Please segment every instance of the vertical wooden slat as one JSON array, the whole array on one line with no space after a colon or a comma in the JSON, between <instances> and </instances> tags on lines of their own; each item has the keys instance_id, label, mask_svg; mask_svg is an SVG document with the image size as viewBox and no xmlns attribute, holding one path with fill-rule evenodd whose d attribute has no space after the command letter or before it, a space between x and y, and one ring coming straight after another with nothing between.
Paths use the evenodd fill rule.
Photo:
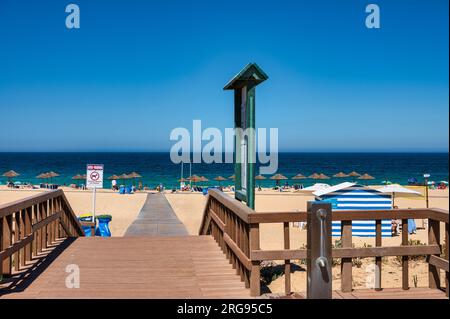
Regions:
<instances>
[{"instance_id":1,"label":"vertical wooden slat","mask_svg":"<svg viewBox=\"0 0 450 319\"><path fill-rule=\"evenodd\" d=\"M28 236L26 235L24 222L25 221L26 209L24 209L19 212L19 222L20 238L23 239ZM19 252L19 254L20 266L23 267L26 265L26 260L25 255L26 245L25 247L21 248Z\"/></svg>"},{"instance_id":2,"label":"vertical wooden slat","mask_svg":"<svg viewBox=\"0 0 450 319\"><path fill-rule=\"evenodd\" d=\"M352 292L352 258L342 258L341 265L341 288L342 292ZM352 221L345 220L341 222L341 240L343 248L352 248Z\"/></svg>"},{"instance_id":3,"label":"vertical wooden slat","mask_svg":"<svg viewBox=\"0 0 450 319\"><path fill-rule=\"evenodd\" d=\"M12 215L9 215L3 218L2 219L2 242L1 249L3 250L11 246L12 242ZM2 264L2 269L0 272L3 276L11 276L12 274L12 259L11 257L7 257L3 259Z\"/></svg>"},{"instance_id":4,"label":"vertical wooden slat","mask_svg":"<svg viewBox=\"0 0 450 319\"><path fill-rule=\"evenodd\" d=\"M382 280L382 257L375 257L375 263L376 267L375 274L375 290L379 291L383 289L381 284ZM381 247L382 245L382 221L380 220L376 220L376 234L375 243L376 247Z\"/></svg>"},{"instance_id":5,"label":"vertical wooden slat","mask_svg":"<svg viewBox=\"0 0 450 319\"><path fill-rule=\"evenodd\" d=\"M20 212L15 212L13 216L12 215L13 239L13 243L17 243L20 239L20 222L19 220ZM21 252L17 251L13 254L13 264L15 272L20 270L20 256L19 258L20 253Z\"/></svg>"},{"instance_id":6,"label":"vertical wooden slat","mask_svg":"<svg viewBox=\"0 0 450 319\"><path fill-rule=\"evenodd\" d=\"M24 222L24 232L26 236L30 236L32 233L31 225L32 217L32 207L28 207L25 211ZM25 260L26 262L31 261L32 257L32 243L25 246Z\"/></svg>"},{"instance_id":7,"label":"vertical wooden slat","mask_svg":"<svg viewBox=\"0 0 450 319\"><path fill-rule=\"evenodd\" d=\"M402 289L404 290L408 290L409 288L409 266L408 259L409 261L409 256L402 256ZM402 245L407 247L408 243L408 237L409 233L408 224L408 219L402 219Z\"/></svg>"},{"instance_id":8,"label":"vertical wooden slat","mask_svg":"<svg viewBox=\"0 0 450 319\"><path fill-rule=\"evenodd\" d=\"M285 260L285 291L286 295L291 294L291 265L290 260ZM290 247L290 239L289 226L289 222L285 222L283 223L284 233L284 249L289 251Z\"/></svg>"},{"instance_id":9,"label":"vertical wooden slat","mask_svg":"<svg viewBox=\"0 0 450 319\"><path fill-rule=\"evenodd\" d=\"M428 224L429 229L428 230L428 244L431 245L439 245L440 239L440 235L439 222L435 220L429 219ZM440 289L440 276L439 269L435 266L428 264L429 271L429 287L431 288L435 288Z\"/></svg>"},{"instance_id":10,"label":"vertical wooden slat","mask_svg":"<svg viewBox=\"0 0 450 319\"><path fill-rule=\"evenodd\" d=\"M252 264L250 274L250 292L251 296L260 296L261 292L260 287L260 265L259 261L252 261ZM250 224L249 234L250 252L253 250L260 250L260 237L259 224Z\"/></svg>"},{"instance_id":11,"label":"vertical wooden slat","mask_svg":"<svg viewBox=\"0 0 450 319\"><path fill-rule=\"evenodd\" d=\"M37 256L37 255L39 251L40 243L40 232L36 230L33 242L33 256ZM39 214L39 205L33 205L32 224L34 224L37 222Z\"/></svg>"},{"instance_id":12,"label":"vertical wooden slat","mask_svg":"<svg viewBox=\"0 0 450 319\"><path fill-rule=\"evenodd\" d=\"M41 252L46 249L46 244L47 236L46 227L42 227L41 230ZM41 213L40 220L44 220L46 217L47 211L47 207L46 203L41 203L40 206L41 206L40 213Z\"/></svg>"}]
</instances>

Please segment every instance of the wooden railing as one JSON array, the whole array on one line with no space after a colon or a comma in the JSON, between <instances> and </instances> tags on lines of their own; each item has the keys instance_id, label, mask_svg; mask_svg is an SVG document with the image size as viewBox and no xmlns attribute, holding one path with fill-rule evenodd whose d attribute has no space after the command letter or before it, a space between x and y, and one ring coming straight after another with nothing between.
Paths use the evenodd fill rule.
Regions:
<instances>
[{"instance_id":1,"label":"wooden railing","mask_svg":"<svg viewBox=\"0 0 450 319\"><path fill-rule=\"evenodd\" d=\"M334 221L341 221L341 235L342 248L333 248L331 257L341 259L341 291L346 292L352 291L352 258L374 257L380 273L382 269L381 258L387 256L402 256L402 289L409 289L408 256L426 255L429 268L429 288L440 288L440 276L439 269L445 270L446 276L446 294L449 295L449 247L448 243L449 227L449 212L438 209L409 209L407 210L343 211L335 212L332 217ZM291 249L289 223L294 222L306 222L308 212L293 212L257 213L240 202L218 190L210 189L200 229L200 235L212 235L218 243L245 284L250 290L252 296L257 296L261 294L260 285L260 262L283 260L285 269L285 294L291 293L291 260L307 259L307 249ZM408 231L402 231L402 245L398 247L382 247L381 224L382 219L402 219L403 229L407 230L407 219L428 219L428 245L408 245ZM376 230L375 247L352 247L352 220L376 220ZM264 223L282 223L284 238L284 250L260 250L260 226ZM440 223L445 223L445 248L444 252L440 240ZM378 276L375 286L381 290L381 276ZM444 253L445 258L440 257Z\"/></svg>"},{"instance_id":2,"label":"wooden railing","mask_svg":"<svg viewBox=\"0 0 450 319\"><path fill-rule=\"evenodd\" d=\"M84 232L66 198L62 190L56 190L43 193L0 206L0 278L13 275L13 270L18 271L36 256L43 252L47 248L57 243L59 239L67 237L74 237L83 236Z\"/></svg>"}]
</instances>

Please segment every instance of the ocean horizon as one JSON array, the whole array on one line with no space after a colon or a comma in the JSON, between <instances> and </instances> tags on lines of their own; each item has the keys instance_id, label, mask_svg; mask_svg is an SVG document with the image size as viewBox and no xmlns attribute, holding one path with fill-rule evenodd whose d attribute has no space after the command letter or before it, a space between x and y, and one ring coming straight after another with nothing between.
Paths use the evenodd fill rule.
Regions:
<instances>
[{"instance_id":1,"label":"ocean horizon","mask_svg":"<svg viewBox=\"0 0 450 319\"><path fill-rule=\"evenodd\" d=\"M172 163L169 152L0 152L0 174L9 170L14 170L21 175L13 180L28 183L38 184L44 181L35 176L51 170L61 175L52 179L53 183L64 185L78 182L71 179L73 175L86 174L86 165L91 163L104 164L105 176L104 188L110 188L110 181L105 179L112 174L118 175L135 171L144 177L140 179L144 186L154 187L161 183L167 188L179 187L178 180L181 176L181 164ZM394 183L407 184L409 178L416 178L419 182L423 182L423 173L431 174L430 180L438 182L442 180L449 180L449 152L412 153L358 152L339 153L335 152L279 152L278 173L282 174L289 178L300 173L306 176L316 173L323 173L332 178L328 180L286 180L290 184L302 184L306 186L319 182L336 184L349 179L331 177L342 170L345 174L354 171L362 174L367 173L376 179L360 182L363 184L379 184L386 179ZM227 178L233 174L234 165L229 163L193 164L191 173L203 176L211 180L204 185L218 185L213 179L220 175ZM269 179L257 182L263 187L273 186L275 181ZM185 163L183 167L183 177L189 177L189 164ZM222 182L223 185L232 184L230 180ZM5 184L7 178L1 178L0 183ZM259 174L259 162L255 174Z\"/></svg>"}]
</instances>

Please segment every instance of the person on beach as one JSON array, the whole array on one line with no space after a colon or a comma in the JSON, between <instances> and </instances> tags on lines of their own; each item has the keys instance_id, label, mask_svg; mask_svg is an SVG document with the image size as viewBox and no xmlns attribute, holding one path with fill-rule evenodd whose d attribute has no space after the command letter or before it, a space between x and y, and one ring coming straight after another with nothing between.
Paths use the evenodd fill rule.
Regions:
<instances>
[{"instance_id":1,"label":"person on beach","mask_svg":"<svg viewBox=\"0 0 450 319\"><path fill-rule=\"evenodd\" d=\"M117 182L114 178L111 182L112 188L112 190L117 190Z\"/></svg>"}]
</instances>

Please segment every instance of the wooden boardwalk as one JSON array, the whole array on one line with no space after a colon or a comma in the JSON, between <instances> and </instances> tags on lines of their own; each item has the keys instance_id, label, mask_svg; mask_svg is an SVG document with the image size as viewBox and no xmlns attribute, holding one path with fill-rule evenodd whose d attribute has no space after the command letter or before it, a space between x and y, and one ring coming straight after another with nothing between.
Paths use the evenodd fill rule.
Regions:
<instances>
[{"instance_id":1,"label":"wooden boardwalk","mask_svg":"<svg viewBox=\"0 0 450 319\"><path fill-rule=\"evenodd\" d=\"M185 227L178 218L171 207L165 196L157 193L158 194L148 194L143 207L135 220L128 228L124 236L150 236L154 237L171 236L187 236L188 233Z\"/></svg>"},{"instance_id":2,"label":"wooden boardwalk","mask_svg":"<svg viewBox=\"0 0 450 319\"><path fill-rule=\"evenodd\" d=\"M124 237L120 238L80 237L72 241L68 240L51 253L49 264L42 266L42 271L33 271L33 277L0 291L0 296L4 298L166 298L249 298L250 294L215 241L211 236L188 236L184 237ZM71 264L79 265L80 272L80 288L67 289L65 281L68 275L65 268Z\"/></svg>"}]
</instances>

